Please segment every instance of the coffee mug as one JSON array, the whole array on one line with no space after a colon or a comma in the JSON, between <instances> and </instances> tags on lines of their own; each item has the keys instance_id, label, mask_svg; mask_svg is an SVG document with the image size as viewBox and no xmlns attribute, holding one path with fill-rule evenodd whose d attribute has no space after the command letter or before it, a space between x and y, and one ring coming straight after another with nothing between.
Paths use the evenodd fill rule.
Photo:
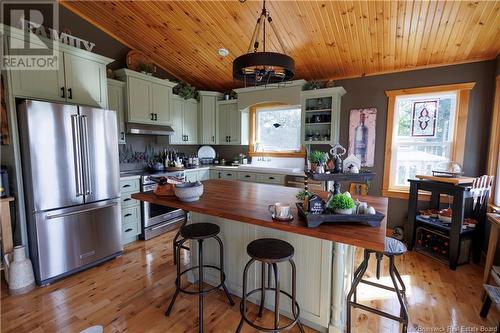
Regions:
<instances>
[{"instance_id":1,"label":"coffee mug","mask_svg":"<svg viewBox=\"0 0 500 333\"><path fill-rule=\"evenodd\" d=\"M290 205L285 203L275 203L277 204L269 205L268 208L269 212L275 216L277 218L279 218L284 219L289 217L290 215Z\"/></svg>"}]
</instances>

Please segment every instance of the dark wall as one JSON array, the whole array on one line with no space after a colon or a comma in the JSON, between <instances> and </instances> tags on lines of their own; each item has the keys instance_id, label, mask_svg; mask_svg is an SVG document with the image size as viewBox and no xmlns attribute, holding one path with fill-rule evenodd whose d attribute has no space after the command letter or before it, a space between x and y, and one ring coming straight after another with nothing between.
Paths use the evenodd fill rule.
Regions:
<instances>
[{"instance_id":1,"label":"dark wall","mask_svg":"<svg viewBox=\"0 0 500 333\"><path fill-rule=\"evenodd\" d=\"M371 192L377 195L381 194L384 165L385 137L387 114L387 98L384 91L407 88L458 83L475 81L476 85L471 92L469 110L466 138L466 153L463 166L466 175L473 176L481 175L485 172L487 151L494 84L494 75L497 65L495 60L487 61L433 68L404 72L335 81L335 85L346 88L347 94L342 97L340 127L341 127L340 140L341 144L347 147L348 141L348 133L349 113L351 109L358 108L373 107L377 108L375 163L374 171L377 175L373 181ZM403 224L406 218L407 210L407 200L394 199L390 198L389 203L388 227L392 227Z\"/></svg>"},{"instance_id":2,"label":"dark wall","mask_svg":"<svg viewBox=\"0 0 500 333\"><path fill-rule=\"evenodd\" d=\"M107 66L115 71L115 69L126 68L126 55L132 49L122 44L115 39L64 7L59 5L59 30L63 31L67 30L72 35L94 43L96 44L92 52L114 59L116 60ZM175 77L157 66L157 70L154 76L166 79L175 79Z\"/></svg>"}]
</instances>

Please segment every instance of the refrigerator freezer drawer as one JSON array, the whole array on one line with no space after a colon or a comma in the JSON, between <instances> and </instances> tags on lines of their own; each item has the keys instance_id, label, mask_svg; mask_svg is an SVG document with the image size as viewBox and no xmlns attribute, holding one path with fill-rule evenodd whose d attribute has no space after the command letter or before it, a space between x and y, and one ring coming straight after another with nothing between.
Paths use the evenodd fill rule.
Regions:
<instances>
[{"instance_id":1,"label":"refrigerator freezer drawer","mask_svg":"<svg viewBox=\"0 0 500 333\"><path fill-rule=\"evenodd\" d=\"M45 281L89 265L107 257L122 251L121 240L121 216L120 201L117 199L35 214L37 234L37 255L35 267L37 283L41 284Z\"/></svg>"}]
</instances>

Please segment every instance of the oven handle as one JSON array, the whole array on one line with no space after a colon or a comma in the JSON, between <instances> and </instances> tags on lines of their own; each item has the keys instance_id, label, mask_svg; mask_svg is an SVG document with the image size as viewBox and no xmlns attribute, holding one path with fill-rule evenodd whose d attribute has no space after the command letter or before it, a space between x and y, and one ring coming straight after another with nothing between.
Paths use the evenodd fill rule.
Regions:
<instances>
[{"instance_id":1,"label":"oven handle","mask_svg":"<svg viewBox=\"0 0 500 333\"><path fill-rule=\"evenodd\" d=\"M178 221L184 220L184 217L183 217L168 221L159 225L150 228L151 232L152 231L162 228L173 223L180 222Z\"/></svg>"}]
</instances>

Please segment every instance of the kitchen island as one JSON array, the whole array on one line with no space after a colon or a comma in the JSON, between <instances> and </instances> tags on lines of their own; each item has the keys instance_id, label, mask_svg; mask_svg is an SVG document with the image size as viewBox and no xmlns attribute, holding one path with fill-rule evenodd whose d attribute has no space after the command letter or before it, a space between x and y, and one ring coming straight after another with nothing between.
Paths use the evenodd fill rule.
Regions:
<instances>
[{"instance_id":1,"label":"kitchen island","mask_svg":"<svg viewBox=\"0 0 500 333\"><path fill-rule=\"evenodd\" d=\"M336 332L343 332L345 325L345 300L352 278L355 246L383 251L386 226L385 219L379 228L355 224L325 224L315 228L308 228L303 220L298 218L297 211L294 205L298 189L274 185L249 183L240 181L218 180L209 180L204 182L204 193L199 201L188 203L182 202L174 197L160 197L150 192L133 194L134 199L181 209L190 212L190 223L209 222L218 224L221 229L220 237L224 243L225 269L228 289L233 293L241 297L243 268L249 258L246 252L246 245L254 239L266 237L274 237L290 242L295 248L295 262L297 266L297 299L301 308L301 319L303 323L321 331ZM268 206L277 202L291 203L294 220L287 222L273 221L268 211ZM218 249L215 242L207 241L204 261L208 264L218 264ZM381 197L359 196L360 201L365 201L385 214L387 209L387 199ZM259 285L260 265L253 265L248 280L250 290ZM282 289L290 289L289 266L283 264L280 268L282 272ZM218 275L214 272L207 271L205 281L210 284L217 284ZM287 302L281 302L281 313L289 316L291 312ZM192 242L191 261L197 262L196 242ZM326 198L327 192L316 193ZM265 306L271 310L274 304L270 303ZM196 277L192 276L193 282Z\"/></svg>"}]
</instances>

